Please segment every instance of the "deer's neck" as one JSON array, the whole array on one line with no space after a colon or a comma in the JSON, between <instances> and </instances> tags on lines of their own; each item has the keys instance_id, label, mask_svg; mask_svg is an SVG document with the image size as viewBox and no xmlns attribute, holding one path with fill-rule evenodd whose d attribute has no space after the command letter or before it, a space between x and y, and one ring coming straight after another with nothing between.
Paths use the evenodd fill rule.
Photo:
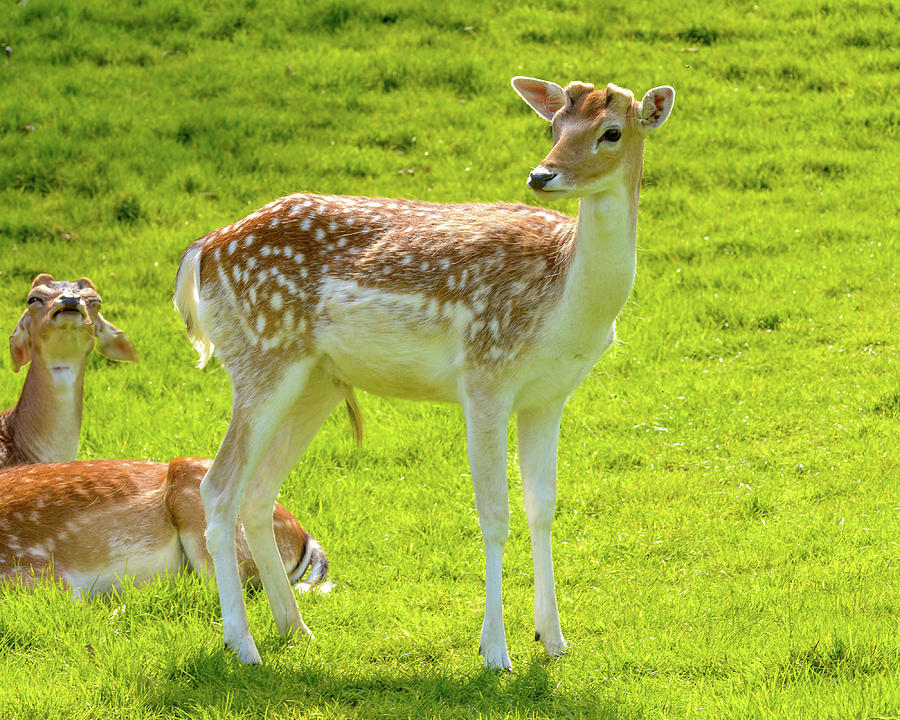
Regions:
<instances>
[{"instance_id":1,"label":"deer's neck","mask_svg":"<svg viewBox=\"0 0 900 720\"><path fill-rule=\"evenodd\" d=\"M638 195L632 184L623 176L620 182L612 183L604 192L581 197L576 228L575 248L564 300L567 311L585 331L602 326L611 325L626 301L633 285L636 263L636 223Z\"/></svg>"},{"instance_id":2,"label":"deer's neck","mask_svg":"<svg viewBox=\"0 0 900 720\"><path fill-rule=\"evenodd\" d=\"M10 417L14 439L19 453L33 462L63 462L75 460L77 455L82 417L84 364L68 363L47 363L35 358L30 365L21 396Z\"/></svg>"}]
</instances>

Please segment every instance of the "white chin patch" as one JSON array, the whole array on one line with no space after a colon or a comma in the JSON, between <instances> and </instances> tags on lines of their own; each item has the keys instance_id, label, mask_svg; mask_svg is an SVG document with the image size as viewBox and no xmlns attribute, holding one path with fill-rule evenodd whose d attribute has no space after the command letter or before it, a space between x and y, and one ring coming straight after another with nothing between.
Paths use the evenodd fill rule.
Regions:
<instances>
[{"instance_id":1,"label":"white chin patch","mask_svg":"<svg viewBox=\"0 0 900 720\"><path fill-rule=\"evenodd\" d=\"M63 365L51 366L51 372L53 379L54 385L59 386L70 386L75 383L76 376L76 372L71 366Z\"/></svg>"}]
</instances>

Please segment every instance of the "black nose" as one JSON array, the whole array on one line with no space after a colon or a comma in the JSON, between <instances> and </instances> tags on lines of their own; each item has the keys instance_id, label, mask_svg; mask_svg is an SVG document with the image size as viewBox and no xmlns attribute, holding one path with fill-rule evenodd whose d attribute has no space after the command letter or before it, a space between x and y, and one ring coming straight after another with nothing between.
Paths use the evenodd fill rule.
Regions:
<instances>
[{"instance_id":1,"label":"black nose","mask_svg":"<svg viewBox=\"0 0 900 720\"><path fill-rule=\"evenodd\" d=\"M60 304L64 310L77 310L79 305L78 298L71 296L64 296L59 299Z\"/></svg>"},{"instance_id":2,"label":"black nose","mask_svg":"<svg viewBox=\"0 0 900 720\"><path fill-rule=\"evenodd\" d=\"M531 172L529 176L527 184L531 189L538 190L543 189L545 185L558 175L557 173L543 172Z\"/></svg>"}]
</instances>

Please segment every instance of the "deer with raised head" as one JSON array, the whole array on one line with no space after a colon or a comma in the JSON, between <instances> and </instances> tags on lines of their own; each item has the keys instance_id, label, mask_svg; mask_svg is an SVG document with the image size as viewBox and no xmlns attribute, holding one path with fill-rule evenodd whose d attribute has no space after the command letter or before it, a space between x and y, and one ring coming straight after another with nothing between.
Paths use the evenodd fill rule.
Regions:
<instances>
[{"instance_id":1,"label":"deer with raised head","mask_svg":"<svg viewBox=\"0 0 900 720\"><path fill-rule=\"evenodd\" d=\"M81 429L85 370L87 359L95 344L102 355L116 361L137 362L137 354L125 334L100 315L101 299L92 282L86 277L73 282L58 281L48 274L40 274L34 278L25 308L10 339L10 351L15 373L30 362L22 392L16 406L0 414L0 467L26 463L70 461L76 459Z\"/></svg>"},{"instance_id":2,"label":"deer with raised head","mask_svg":"<svg viewBox=\"0 0 900 720\"><path fill-rule=\"evenodd\" d=\"M233 414L225 438L201 486L208 522L206 541L215 567L226 642L246 664L261 661L248 627L234 549L234 526L239 513L280 633L308 634L278 557L268 510L282 482L331 410L358 387L380 395L460 403L465 416L469 460L486 559L486 602L479 647L487 667L510 668L502 612L502 554L508 533L507 428L510 415L517 414L520 465L534 560L536 636L551 657L566 651L557 609L550 541L556 494L556 458L561 415L567 399L613 340L616 319L631 290L636 264L636 228L644 139L668 118L675 92L668 85L652 89L637 103L629 90L572 82L565 89L551 82L516 76L512 86L539 115L552 123L553 149L529 175L528 184L542 199L580 197L578 218L524 205L436 204L409 200L299 194L278 199L239 221L202 237L184 252L177 273L175 301L203 366L214 352L229 373L233 387Z\"/></svg>"},{"instance_id":3,"label":"deer with raised head","mask_svg":"<svg viewBox=\"0 0 900 720\"><path fill-rule=\"evenodd\" d=\"M127 573L140 582L167 571L213 569L204 545L205 520L199 485L211 461L184 457L167 464L125 460L74 461L77 454L82 416L84 370L95 342L101 354L114 360L137 362L137 354L125 334L102 317L100 297L90 279L82 278L75 282L56 281L51 275L41 274L34 278L25 309L9 341L15 371L31 362L18 405L0 415L0 467L11 466L0 470L0 577L14 577L27 584L48 570L66 582L76 595L100 593L117 586ZM310 567L310 578L297 587L317 586L327 575L327 560L323 551L286 509L276 503L273 516L280 554L295 581ZM253 581L257 575L242 532L236 532L242 579Z\"/></svg>"},{"instance_id":4,"label":"deer with raised head","mask_svg":"<svg viewBox=\"0 0 900 720\"><path fill-rule=\"evenodd\" d=\"M160 575L186 572L209 573L213 567L206 549L204 512L199 486L212 461L194 458L179 458L168 464L125 460L102 460L15 466L0 471L0 578L27 586L47 576L63 581L75 596L92 596L120 588L127 576L140 585ZM328 566L324 551L285 508L276 503L271 517L278 551L291 583L301 590L323 585ZM240 580L253 583L259 578L239 523L231 540L236 544Z\"/></svg>"}]
</instances>

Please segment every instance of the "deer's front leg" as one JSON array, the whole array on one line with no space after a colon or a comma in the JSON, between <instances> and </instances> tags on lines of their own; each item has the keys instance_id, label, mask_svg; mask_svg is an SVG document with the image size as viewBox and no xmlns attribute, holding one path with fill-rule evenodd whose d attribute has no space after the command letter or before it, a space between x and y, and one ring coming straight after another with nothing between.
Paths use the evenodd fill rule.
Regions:
<instances>
[{"instance_id":1,"label":"deer's front leg","mask_svg":"<svg viewBox=\"0 0 900 720\"><path fill-rule=\"evenodd\" d=\"M535 639L540 640L549 656L554 657L565 652L567 645L562 635L556 598L551 545L551 534L556 502L556 468L559 430L563 403L549 407L520 411L517 418L519 454L525 505L531 537L535 578L535 605L534 609Z\"/></svg>"},{"instance_id":2,"label":"deer's front leg","mask_svg":"<svg viewBox=\"0 0 900 720\"><path fill-rule=\"evenodd\" d=\"M466 407L467 437L470 468L475 492L477 509L484 542L486 569L486 590L485 613L480 639L480 649L486 667L510 670L511 666L507 648L502 608L502 556L509 529L509 512L506 470L508 411L488 401L470 400Z\"/></svg>"}]
</instances>

